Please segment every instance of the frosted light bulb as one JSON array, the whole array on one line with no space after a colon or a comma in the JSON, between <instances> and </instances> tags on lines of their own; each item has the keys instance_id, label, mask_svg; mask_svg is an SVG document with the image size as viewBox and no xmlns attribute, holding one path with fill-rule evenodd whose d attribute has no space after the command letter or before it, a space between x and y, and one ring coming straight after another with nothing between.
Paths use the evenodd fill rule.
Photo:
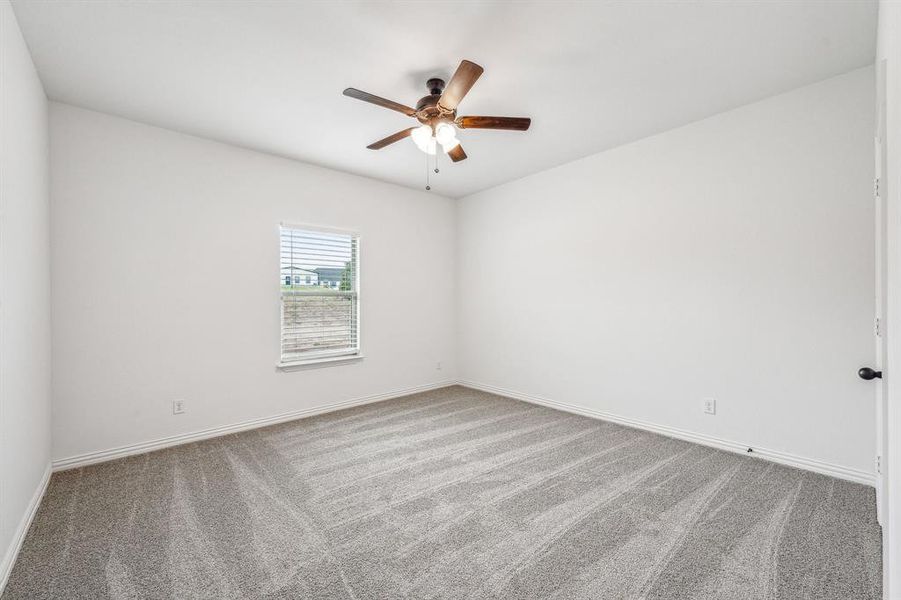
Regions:
<instances>
[{"instance_id":1,"label":"frosted light bulb","mask_svg":"<svg viewBox=\"0 0 901 600\"><path fill-rule=\"evenodd\" d=\"M410 135L417 147L424 152L428 152L429 143L432 138L432 128L428 125L422 125L412 131Z\"/></svg>"},{"instance_id":2,"label":"frosted light bulb","mask_svg":"<svg viewBox=\"0 0 901 600\"><path fill-rule=\"evenodd\" d=\"M443 146L446 146L456 139L456 130L450 123L440 123L437 127L435 133L436 140Z\"/></svg>"}]
</instances>

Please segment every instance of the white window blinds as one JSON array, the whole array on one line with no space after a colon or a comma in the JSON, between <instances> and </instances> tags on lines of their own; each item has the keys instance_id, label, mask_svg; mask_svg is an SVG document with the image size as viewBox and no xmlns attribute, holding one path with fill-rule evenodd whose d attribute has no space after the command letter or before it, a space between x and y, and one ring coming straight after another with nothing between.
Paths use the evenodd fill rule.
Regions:
<instances>
[{"instance_id":1,"label":"white window blinds","mask_svg":"<svg viewBox=\"0 0 901 600\"><path fill-rule=\"evenodd\" d=\"M359 354L358 238L354 235L287 226L281 226L280 231L281 346L281 360L283 364L300 363L310 360Z\"/></svg>"}]
</instances>

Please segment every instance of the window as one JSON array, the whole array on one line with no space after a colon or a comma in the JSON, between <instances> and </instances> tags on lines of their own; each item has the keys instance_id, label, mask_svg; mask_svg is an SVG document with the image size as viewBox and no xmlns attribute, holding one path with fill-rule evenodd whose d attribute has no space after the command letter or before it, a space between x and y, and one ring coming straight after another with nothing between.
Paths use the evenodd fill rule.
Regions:
<instances>
[{"instance_id":1,"label":"window","mask_svg":"<svg viewBox=\"0 0 901 600\"><path fill-rule=\"evenodd\" d=\"M352 234L283 225L280 229L280 282L289 282L281 285L281 365L285 366L358 356L359 350L358 237ZM332 287L320 286L319 281L324 275L334 278Z\"/></svg>"}]
</instances>

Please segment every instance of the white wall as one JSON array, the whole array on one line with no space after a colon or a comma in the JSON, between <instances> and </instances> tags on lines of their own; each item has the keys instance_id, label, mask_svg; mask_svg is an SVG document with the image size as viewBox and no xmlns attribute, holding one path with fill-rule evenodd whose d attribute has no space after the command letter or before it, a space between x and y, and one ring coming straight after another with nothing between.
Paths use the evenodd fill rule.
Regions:
<instances>
[{"instance_id":1,"label":"white wall","mask_svg":"<svg viewBox=\"0 0 901 600\"><path fill-rule=\"evenodd\" d=\"M48 134L48 108L47 101L9 2L0 0L0 592L28 518L31 500L40 489L50 461L50 304Z\"/></svg>"},{"instance_id":2,"label":"white wall","mask_svg":"<svg viewBox=\"0 0 901 600\"><path fill-rule=\"evenodd\" d=\"M872 474L874 455L874 387L856 378L857 368L872 363L874 241L872 186L873 162L873 70L865 68L461 199L458 212L458 301L460 374L463 380L798 456ZM702 414L704 397L717 399L717 415ZM548 283L535 284L535 273L550 274Z\"/></svg>"},{"instance_id":3,"label":"white wall","mask_svg":"<svg viewBox=\"0 0 901 600\"><path fill-rule=\"evenodd\" d=\"M454 378L454 286L455 238L453 201L442 197L200 139L62 104L51 103L54 366L54 459L59 459L366 396L409 389ZM278 224L283 221L355 229L361 233L362 362L291 372L275 371L279 355L279 289ZM186 414L174 416L170 405L175 398L186 400Z\"/></svg>"}]
</instances>

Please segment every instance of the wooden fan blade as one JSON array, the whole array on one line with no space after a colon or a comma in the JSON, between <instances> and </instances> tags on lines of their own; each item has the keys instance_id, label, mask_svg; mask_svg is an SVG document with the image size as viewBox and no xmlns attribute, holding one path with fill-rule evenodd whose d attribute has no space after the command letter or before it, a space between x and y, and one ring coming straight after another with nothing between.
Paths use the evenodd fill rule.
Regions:
<instances>
[{"instance_id":1,"label":"wooden fan blade","mask_svg":"<svg viewBox=\"0 0 901 600\"><path fill-rule=\"evenodd\" d=\"M483 68L476 64L467 60L463 60L447 85L437 103L443 108L449 111L455 110L460 102L468 92L483 72Z\"/></svg>"},{"instance_id":2,"label":"wooden fan blade","mask_svg":"<svg viewBox=\"0 0 901 600\"><path fill-rule=\"evenodd\" d=\"M531 122L531 118L507 117L479 116L464 116L457 119L456 123L460 128L481 129L495 129L524 131L529 129Z\"/></svg>"},{"instance_id":3,"label":"wooden fan blade","mask_svg":"<svg viewBox=\"0 0 901 600\"><path fill-rule=\"evenodd\" d=\"M453 162L458 162L463 160L467 158L466 154L463 150L461 145L457 145L447 153Z\"/></svg>"},{"instance_id":4,"label":"wooden fan blade","mask_svg":"<svg viewBox=\"0 0 901 600\"><path fill-rule=\"evenodd\" d=\"M410 134L415 128L412 127L398 132L371 144L366 147L369 149L378 150L403 139L409 136Z\"/></svg>"},{"instance_id":5,"label":"wooden fan blade","mask_svg":"<svg viewBox=\"0 0 901 600\"><path fill-rule=\"evenodd\" d=\"M393 110L400 112L408 116L414 116L416 111L412 108L381 97L376 96L353 88L348 88L343 91L343 95L367 102Z\"/></svg>"}]
</instances>

